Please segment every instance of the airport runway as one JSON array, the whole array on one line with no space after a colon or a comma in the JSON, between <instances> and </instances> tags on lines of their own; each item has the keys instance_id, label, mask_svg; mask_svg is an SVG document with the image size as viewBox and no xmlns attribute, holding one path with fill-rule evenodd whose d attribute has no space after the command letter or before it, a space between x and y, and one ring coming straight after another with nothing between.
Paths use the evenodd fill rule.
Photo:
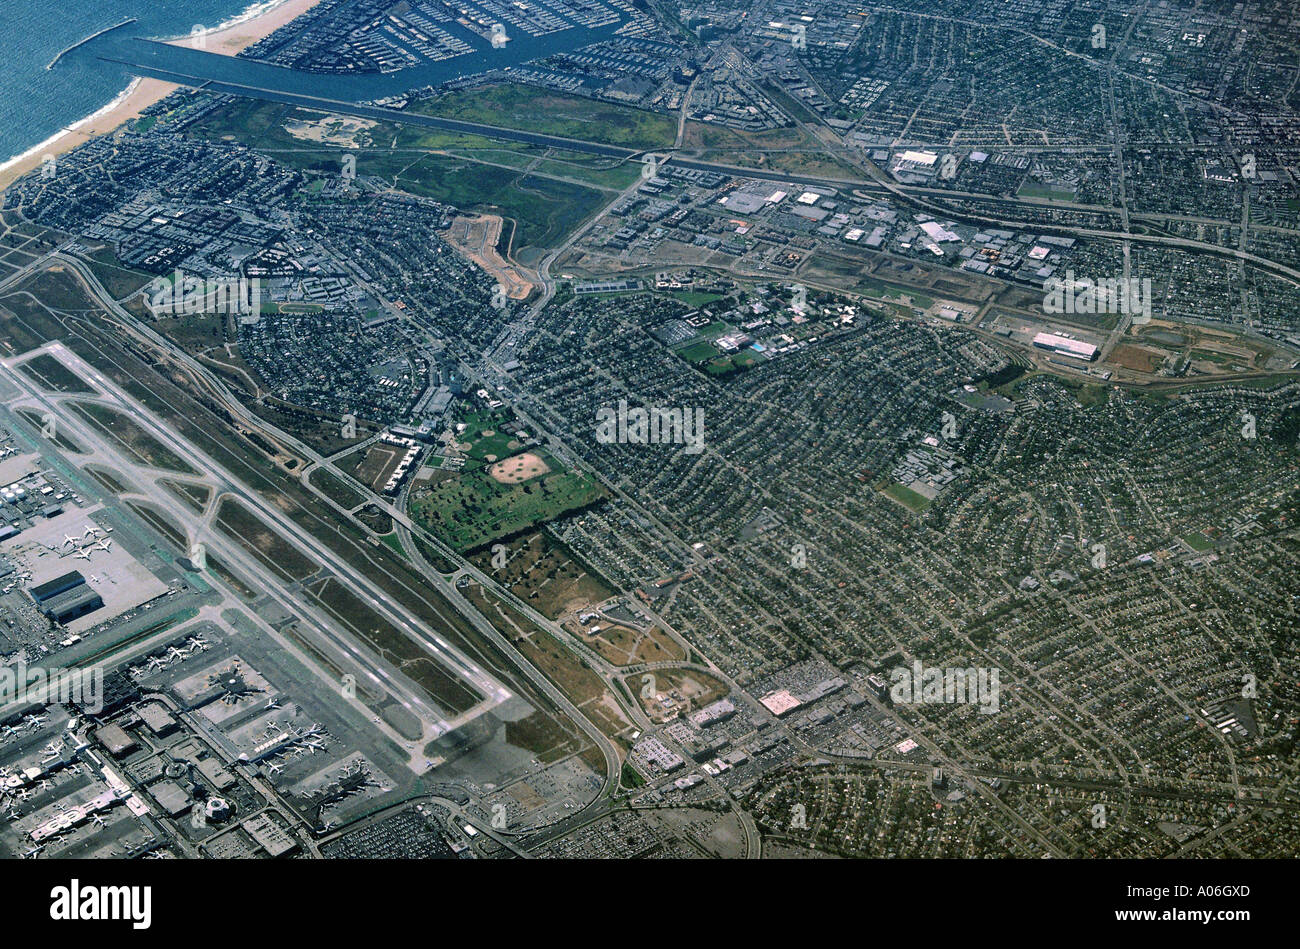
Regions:
<instances>
[{"instance_id":1,"label":"airport runway","mask_svg":"<svg viewBox=\"0 0 1300 949\"><path fill-rule=\"evenodd\" d=\"M133 462L101 437L90 425L58 403L67 400L98 402L122 412L197 471L209 473L207 483L214 492L213 505L223 496L233 497L275 529L278 534L334 574L336 580L474 687L483 700L465 712L447 719L445 710L430 705L421 691L383 661L358 648L324 612L284 592L286 581L269 570L233 539L224 538L214 530L201 538L223 561L254 582L290 615L300 617L307 632L343 651L372 681L389 691L401 704L424 720L427 733L415 742L390 734L422 764L422 745L510 699L511 693L402 607L390 600L361 573L342 561L261 496L240 483L198 449L183 440L138 403L60 343L51 343L42 348L72 371L101 390L100 396L73 393L51 397L12 367L13 359L0 364L23 394L16 399L51 413L76 441L93 452L93 456L139 484L153 488L158 477L172 478L173 473ZM193 543L207 521L160 487L153 493L139 495L189 532Z\"/></svg>"}]
</instances>

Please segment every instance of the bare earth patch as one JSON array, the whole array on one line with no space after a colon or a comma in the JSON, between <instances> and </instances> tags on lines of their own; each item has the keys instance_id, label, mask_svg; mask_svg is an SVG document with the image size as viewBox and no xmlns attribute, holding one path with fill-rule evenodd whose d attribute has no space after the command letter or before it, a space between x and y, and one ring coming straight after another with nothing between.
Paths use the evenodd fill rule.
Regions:
<instances>
[{"instance_id":1,"label":"bare earth patch","mask_svg":"<svg viewBox=\"0 0 1300 949\"><path fill-rule=\"evenodd\" d=\"M537 283L535 275L514 263L503 258L496 248L503 224L502 217L495 215L460 216L455 218L444 236L448 243L463 253L503 287L508 298L519 300L527 298Z\"/></svg>"},{"instance_id":2,"label":"bare earth patch","mask_svg":"<svg viewBox=\"0 0 1300 949\"><path fill-rule=\"evenodd\" d=\"M510 484L520 483L545 474L551 470L538 454L526 452L505 459L490 466L487 473L499 483Z\"/></svg>"}]
</instances>

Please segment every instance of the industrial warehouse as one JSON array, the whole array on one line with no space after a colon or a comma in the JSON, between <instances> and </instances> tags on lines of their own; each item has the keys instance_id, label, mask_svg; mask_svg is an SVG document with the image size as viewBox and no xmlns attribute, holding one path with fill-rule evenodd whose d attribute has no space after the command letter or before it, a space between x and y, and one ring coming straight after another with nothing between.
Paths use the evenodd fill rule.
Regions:
<instances>
[{"instance_id":1,"label":"industrial warehouse","mask_svg":"<svg viewBox=\"0 0 1300 949\"><path fill-rule=\"evenodd\" d=\"M41 610L55 622L64 623L103 607L104 603L100 595L88 586L83 575L77 571L71 571L31 588L30 592Z\"/></svg>"},{"instance_id":2,"label":"industrial warehouse","mask_svg":"<svg viewBox=\"0 0 1300 949\"><path fill-rule=\"evenodd\" d=\"M1097 346L1069 337L1053 333L1040 332L1033 338L1032 342L1035 347L1048 350L1063 355L1087 361L1095 360L1098 350Z\"/></svg>"}]
</instances>

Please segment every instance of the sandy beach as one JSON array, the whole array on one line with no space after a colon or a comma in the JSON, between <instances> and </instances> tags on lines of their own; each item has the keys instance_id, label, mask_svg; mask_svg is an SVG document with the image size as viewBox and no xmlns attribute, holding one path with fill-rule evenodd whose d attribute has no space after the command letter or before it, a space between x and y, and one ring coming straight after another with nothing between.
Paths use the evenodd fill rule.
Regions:
<instances>
[{"instance_id":1,"label":"sandy beach","mask_svg":"<svg viewBox=\"0 0 1300 949\"><path fill-rule=\"evenodd\" d=\"M125 123L137 117L149 106L161 100L177 88L176 84L150 78L139 78L132 82L124 93L103 109L83 119L0 168L0 190L6 188L16 180L31 171L40 167L46 155L58 155L71 150L92 138L111 133ZM315 6L320 0L284 0L253 17L204 34L202 41L207 51L231 56L245 49ZM193 45L196 39L188 35L168 41L176 45Z\"/></svg>"},{"instance_id":2,"label":"sandy beach","mask_svg":"<svg viewBox=\"0 0 1300 949\"><path fill-rule=\"evenodd\" d=\"M210 52L232 55L242 51L317 5L320 0L282 0L273 6L242 22L236 22L222 29L209 31L202 36L203 49ZM191 46L195 44L195 39L189 35L168 39L172 45Z\"/></svg>"}]
</instances>

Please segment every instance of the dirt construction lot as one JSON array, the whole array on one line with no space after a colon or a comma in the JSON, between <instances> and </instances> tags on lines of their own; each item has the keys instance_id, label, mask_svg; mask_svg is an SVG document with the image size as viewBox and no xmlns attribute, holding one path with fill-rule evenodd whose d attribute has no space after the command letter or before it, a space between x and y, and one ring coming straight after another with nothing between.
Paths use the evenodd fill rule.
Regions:
<instances>
[{"instance_id":1,"label":"dirt construction lot","mask_svg":"<svg viewBox=\"0 0 1300 949\"><path fill-rule=\"evenodd\" d=\"M532 291L536 282L532 274L515 264L504 259L496 249L503 225L502 217L494 215L462 216L455 217L445 236L446 241L459 250L503 287L508 298L518 300L526 299Z\"/></svg>"}]
</instances>

